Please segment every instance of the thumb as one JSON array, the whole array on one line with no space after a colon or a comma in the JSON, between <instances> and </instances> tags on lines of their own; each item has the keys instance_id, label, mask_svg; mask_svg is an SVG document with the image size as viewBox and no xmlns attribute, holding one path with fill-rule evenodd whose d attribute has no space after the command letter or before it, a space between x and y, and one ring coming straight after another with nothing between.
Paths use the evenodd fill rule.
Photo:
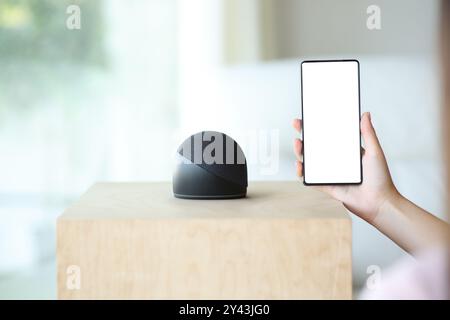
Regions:
<instances>
[{"instance_id":1,"label":"thumb","mask_svg":"<svg viewBox=\"0 0 450 320\"><path fill-rule=\"evenodd\" d=\"M367 113L364 113L361 119L361 132L364 140L366 153L367 152L368 152L372 154L376 154L382 152L382 150L371 120L371 116L369 112L365 112Z\"/></svg>"}]
</instances>

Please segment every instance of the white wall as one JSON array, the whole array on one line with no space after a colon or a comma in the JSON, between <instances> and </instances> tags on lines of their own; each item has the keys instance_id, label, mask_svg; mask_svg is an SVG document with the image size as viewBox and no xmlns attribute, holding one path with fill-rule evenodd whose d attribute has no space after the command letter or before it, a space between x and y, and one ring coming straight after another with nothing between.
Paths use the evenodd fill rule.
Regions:
<instances>
[{"instance_id":1,"label":"white wall","mask_svg":"<svg viewBox=\"0 0 450 320\"><path fill-rule=\"evenodd\" d=\"M277 36L278 57L285 58L312 55L346 54L417 55L427 54L434 49L436 41L435 37L438 26L439 0L339 0L275 0L277 4L275 8L275 28ZM367 15L366 11L369 5L376 5L380 7L381 13L381 30L372 31L367 29L366 24Z\"/></svg>"}]
</instances>

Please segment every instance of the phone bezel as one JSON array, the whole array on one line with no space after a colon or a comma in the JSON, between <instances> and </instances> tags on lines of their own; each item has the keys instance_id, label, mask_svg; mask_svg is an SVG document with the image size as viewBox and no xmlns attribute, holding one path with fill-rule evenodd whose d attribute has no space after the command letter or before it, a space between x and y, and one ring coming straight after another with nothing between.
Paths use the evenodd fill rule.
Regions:
<instances>
[{"instance_id":1,"label":"phone bezel","mask_svg":"<svg viewBox=\"0 0 450 320\"><path fill-rule=\"evenodd\" d=\"M303 184L306 186L329 185L359 185L363 183L363 177L362 154L362 149L361 126L361 101L360 78L360 62L356 59L332 59L328 60L305 60L301 62L300 78L301 86L301 115L302 121L304 121L303 112L303 63L332 62L356 62L358 70L358 100L359 124L359 128L360 152L360 182L343 182L335 183L337 182L329 183L310 183L306 182L306 166L304 154L304 147L305 143L304 138L304 131L302 126L301 136L303 142L302 146L303 162Z\"/></svg>"}]
</instances>

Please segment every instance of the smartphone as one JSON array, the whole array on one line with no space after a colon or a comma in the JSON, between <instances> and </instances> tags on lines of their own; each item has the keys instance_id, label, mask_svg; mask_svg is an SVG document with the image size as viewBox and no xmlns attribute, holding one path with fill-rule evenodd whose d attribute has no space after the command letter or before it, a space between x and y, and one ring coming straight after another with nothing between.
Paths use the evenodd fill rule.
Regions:
<instances>
[{"instance_id":1,"label":"smartphone","mask_svg":"<svg viewBox=\"0 0 450 320\"><path fill-rule=\"evenodd\" d=\"M323 185L362 184L362 164L360 122L361 113L360 102L360 69L358 60L315 60L301 62L301 105L303 124L302 136L303 140L303 181L305 185Z\"/></svg>"}]
</instances>

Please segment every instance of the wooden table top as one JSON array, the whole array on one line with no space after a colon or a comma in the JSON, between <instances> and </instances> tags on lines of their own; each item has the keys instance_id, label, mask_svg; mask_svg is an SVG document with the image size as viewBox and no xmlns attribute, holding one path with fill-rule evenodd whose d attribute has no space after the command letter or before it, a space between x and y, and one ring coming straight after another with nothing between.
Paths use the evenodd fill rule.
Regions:
<instances>
[{"instance_id":1,"label":"wooden table top","mask_svg":"<svg viewBox=\"0 0 450 320\"><path fill-rule=\"evenodd\" d=\"M149 219L156 218L160 219L169 218L218 218L223 219L238 218L309 219L349 219L347 212L341 203L333 199L327 195L311 187L304 187L300 181L292 181L288 182L249 182L247 198L228 200L194 200L178 199L173 196L171 182L144 183L140 182L116 183L98 183L94 185L60 216L59 219Z\"/></svg>"}]
</instances>

